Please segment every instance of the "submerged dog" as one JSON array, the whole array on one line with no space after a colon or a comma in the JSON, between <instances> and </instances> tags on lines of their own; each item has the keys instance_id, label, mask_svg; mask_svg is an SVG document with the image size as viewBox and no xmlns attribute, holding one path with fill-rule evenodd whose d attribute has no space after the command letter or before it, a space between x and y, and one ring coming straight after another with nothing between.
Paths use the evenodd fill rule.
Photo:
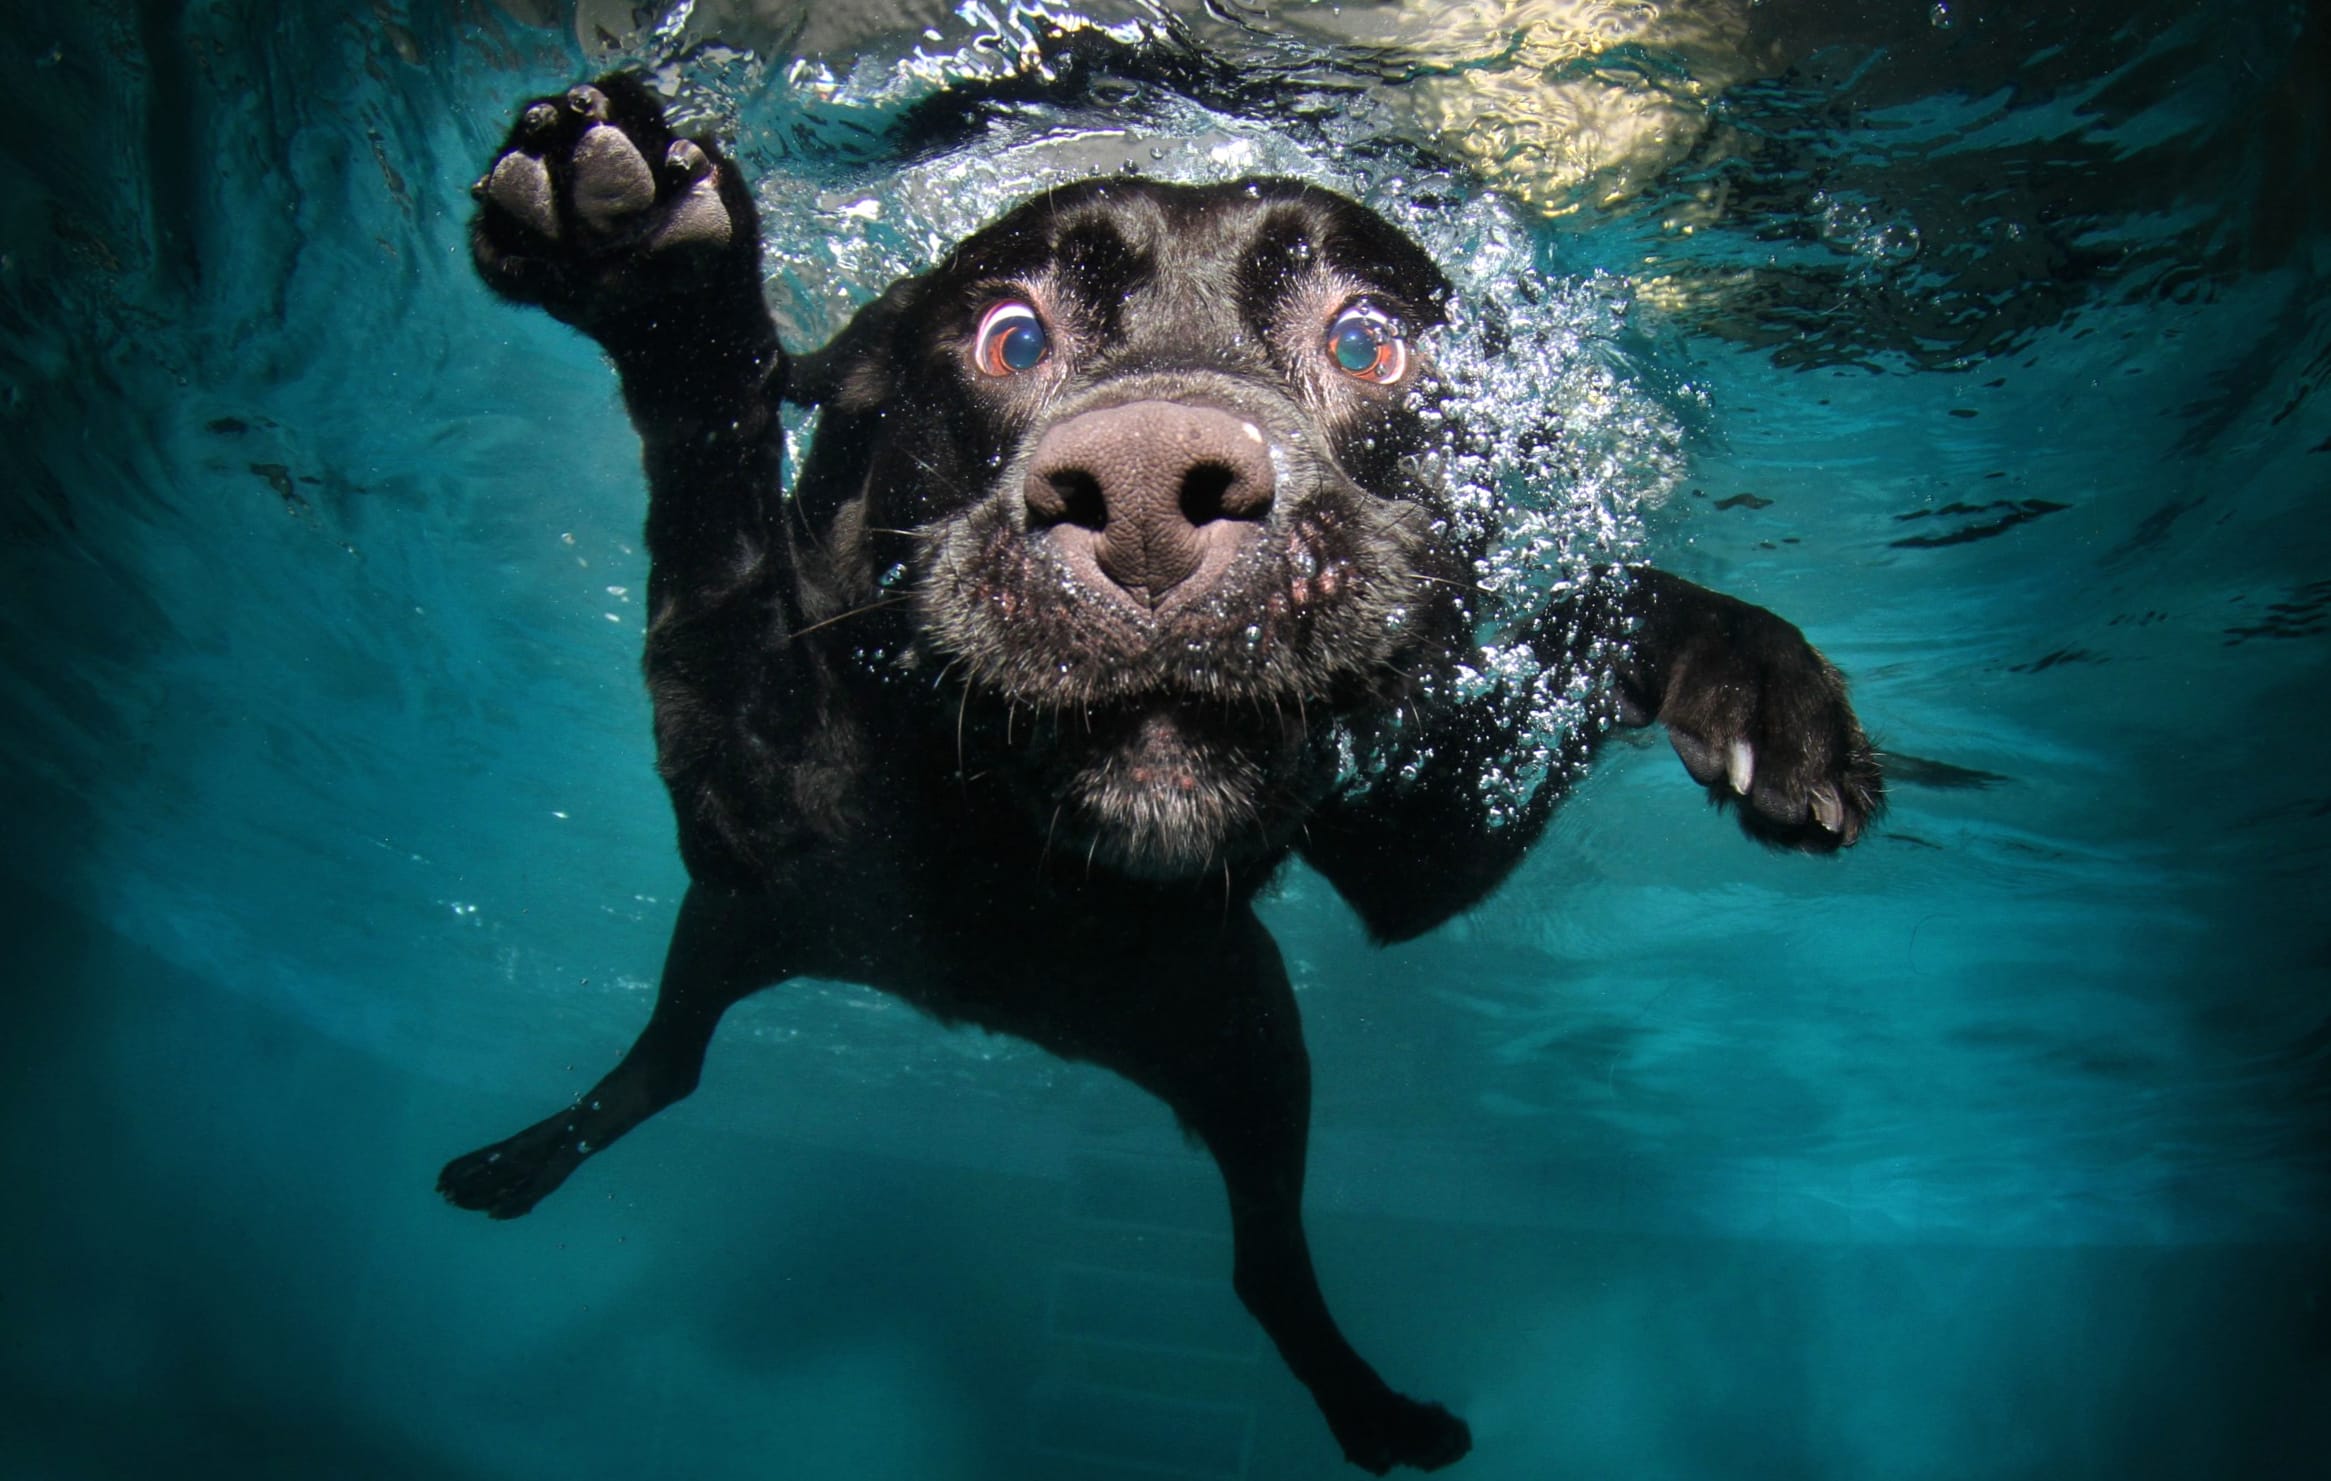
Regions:
<instances>
[{"instance_id":1,"label":"submerged dog","mask_svg":"<svg viewBox=\"0 0 2331 1481\"><path fill-rule=\"evenodd\" d=\"M1308 1064L1285 967L1252 902L1292 854L1321 872L1382 942L1424 933L1490 893L1540 832L1562 789L1558 779L1500 818L1481 776L1526 744L1521 717L1453 676L1476 664L1475 559L1433 477L1427 332L1442 320L1449 285L1417 244L1358 203L1302 183L1261 178L1199 188L1124 179L1069 184L1034 198L873 302L824 350L789 357L761 296L756 215L744 181L710 141L675 138L643 86L615 76L527 106L477 193L473 255L491 288L579 327L610 354L645 451L651 569L646 660L659 756L690 877L649 1023L619 1065L572 1106L443 1170L444 1196L500 1219L521 1215L640 1121L692 1091L719 1017L742 997L797 975L872 984L947 1022L973 1023L1115 1071L1159 1096L1217 1161L1230 1198L1236 1291L1314 1398L1348 1459L1369 1471L1448 1465L1470 1448L1461 1419L1394 1391L1340 1334L1315 1280L1300 1216L1310 1096ZM1623 723L1664 722L1688 771L1765 842L1819 852L1853 843L1881 805L1880 771L1835 670L1789 624L1766 611L1644 568L1544 613L1512 640ZM823 408L793 489L781 487L781 402Z\"/></svg>"}]
</instances>

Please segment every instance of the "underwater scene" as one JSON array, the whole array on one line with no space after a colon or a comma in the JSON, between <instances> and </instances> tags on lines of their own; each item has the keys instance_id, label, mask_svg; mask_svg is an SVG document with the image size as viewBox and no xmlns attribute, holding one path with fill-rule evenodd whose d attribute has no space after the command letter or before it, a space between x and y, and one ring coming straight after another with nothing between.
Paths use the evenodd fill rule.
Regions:
<instances>
[{"instance_id":1,"label":"underwater scene","mask_svg":"<svg viewBox=\"0 0 2331 1481\"><path fill-rule=\"evenodd\" d=\"M2331 15L2288 0L1350 0L867 0L0 1L0 742L0 979L0 1476L32 1478L797 1478L801 1481L1305 1481L1428 1464L1462 1477L1856 1481L2331 1477L2331 517ZM1444 323L1414 326L1436 430L1398 476L1431 477L1469 653L1417 702L1492 703L1510 743L1460 764L1481 838L1427 829L1377 863L1404 896L1560 805L1512 875L1432 929L1386 930L1316 837L1176 883L1229 923L1253 890L1309 1045L1310 1140L1292 1164L1319 1290L1382 1384L1461 1418L1465 1444L1371 1450L1333 1419L1345 1378L1300 1377L1234 1226L1203 1126L1111 1071L830 971L805 971L727 1011L695 1088L513 1219L437 1191L448 1162L593 1095L644 1028L689 885L640 664L652 605L643 449L608 352L480 281L472 217L531 200L499 161L526 112L614 73L699 149L656 161L749 192L762 300L796 356L1023 201L1069 182L1306 181L1413 239L1447 279ZM1824 782L1763 847L1745 751L1709 757L1518 634L1615 596L1624 566L1648 566L1783 615L1844 675L1886 787L1868 824ZM767 454L786 477L876 389L809 356ZM839 664L902 664L880 638L937 580L903 560L820 638ZM1345 298L1326 352L1361 380L1415 370L1373 298ZM1317 731L1333 797L1414 782L1356 731ZM875 961L914 924L873 897L814 925ZM993 742L966 680L922 670L956 754ZM1164 870L1074 834L1059 880ZM1002 379L1053 355L1006 318L982 367ZM969 918L1003 844L954 836ZM1129 917L1125 990L1171 930ZM1004 706L1005 745L1068 719Z\"/></svg>"}]
</instances>

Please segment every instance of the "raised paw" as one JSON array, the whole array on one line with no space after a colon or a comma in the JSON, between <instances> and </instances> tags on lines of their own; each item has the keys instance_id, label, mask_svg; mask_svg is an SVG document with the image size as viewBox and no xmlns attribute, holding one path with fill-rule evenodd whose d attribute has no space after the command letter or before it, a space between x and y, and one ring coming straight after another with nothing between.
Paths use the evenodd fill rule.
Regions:
<instances>
[{"instance_id":1,"label":"raised paw","mask_svg":"<svg viewBox=\"0 0 2331 1481\"><path fill-rule=\"evenodd\" d=\"M1721 804L1737 804L1742 829L1771 844L1823 852L1855 843L1882 804L1883 786L1876 756L1850 706L1839 674L1790 624L1760 611L1772 629L1748 632L1728 653L1705 655L1672 683L1662 713L1673 745L1688 772Z\"/></svg>"},{"instance_id":2,"label":"raised paw","mask_svg":"<svg viewBox=\"0 0 2331 1481\"><path fill-rule=\"evenodd\" d=\"M471 189L479 207L471 232L474 261L489 286L515 301L541 305L558 317L603 337L623 323L708 286L758 291L757 239L750 194L711 142L674 137L648 89L628 75L617 74L526 105L488 172Z\"/></svg>"},{"instance_id":3,"label":"raised paw","mask_svg":"<svg viewBox=\"0 0 2331 1481\"><path fill-rule=\"evenodd\" d=\"M1464 1457L1471 1448L1470 1430L1465 1422L1440 1405L1386 1392L1380 1399L1335 1426L1337 1438L1349 1462L1379 1476L1398 1466L1435 1471Z\"/></svg>"},{"instance_id":4,"label":"raised paw","mask_svg":"<svg viewBox=\"0 0 2331 1481\"><path fill-rule=\"evenodd\" d=\"M1844 679L1795 626L1768 611L1653 572L1644 575L1656 579L1654 613L1641 640L1652 648L1646 670L1658 674L1657 699L1639 718L1662 720L1685 767L1719 805L1736 806L1743 831L1769 844L1824 853L1856 842L1883 806L1883 778L1877 757L1848 701Z\"/></svg>"},{"instance_id":5,"label":"raised paw","mask_svg":"<svg viewBox=\"0 0 2331 1481\"><path fill-rule=\"evenodd\" d=\"M589 1143L576 1140L575 1117L569 1112L544 1120L503 1141L453 1160L440 1172L437 1190L454 1205L499 1219L519 1218L562 1184L589 1154Z\"/></svg>"}]
</instances>

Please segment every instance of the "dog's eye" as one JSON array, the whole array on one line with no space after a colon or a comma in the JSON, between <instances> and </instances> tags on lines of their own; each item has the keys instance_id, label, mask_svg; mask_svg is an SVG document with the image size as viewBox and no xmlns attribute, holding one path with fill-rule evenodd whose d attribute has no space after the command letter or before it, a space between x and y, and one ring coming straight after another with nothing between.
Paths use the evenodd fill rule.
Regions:
<instances>
[{"instance_id":1,"label":"dog's eye","mask_svg":"<svg viewBox=\"0 0 2331 1481\"><path fill-rule=\"evenodd\" d=\"M1019 300L1008 300L992 306L982 318L974 342L974 360L978 368L987 375L1000 378L1013 376L1036 368L1049 354L1049 337L1033 306Z\"/></svg>"},{"instance_id":2,"label":"dog's eye","mask_svg":"<svg viewBox=\"0 0 2331 1481\"><path fill-rule=\"evenodd\" d=\"M1409 366L1409 350L1395 323L1381 311L1363 302L1346 308L1333 321L1326 336L1326 349L1339 368L1355 378L1377 384L1389 384L1400 380Z\"/></svg>"}]
</instances>

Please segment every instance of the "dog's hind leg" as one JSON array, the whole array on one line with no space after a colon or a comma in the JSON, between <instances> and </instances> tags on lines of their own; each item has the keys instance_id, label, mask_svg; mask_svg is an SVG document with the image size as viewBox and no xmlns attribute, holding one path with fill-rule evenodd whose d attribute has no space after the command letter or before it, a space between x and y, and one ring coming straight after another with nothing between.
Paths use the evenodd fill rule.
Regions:
<instances>
[{"instance_id":1,"label":"dog's hind leg","mask_svg":"<svg viewBox=\"0 0 2331 1481\"><path fill-rule=\"evenodd\" d=\"M1342 1336L1319 1289L1301 1219L1310 1105L1310 1073L1294 996L1275 943L1251 915L1233 926L1215 976L1224 991L1190 1007L1168 1058L1140 1064L1132 1076L1162 1096L1212 1153L1224 1178L1234 1227L1234 1288L1299 1379L1307 1385L1350 1462L1378 1475L1399 1464L1431 1470L1460 1459L1471 1447L1466 1424L1439 1405L1410 1399L1389 1387ZM1174 984L1188 998L1192 981Z\"/></svg>"},{"instance_id":2,"label":"dog's hind leg","mask_svg":"<svg viewBox=\"0 0 2331 1481\"><path fill-rule=\"evenodd\" d=\"M649 1022L619 1064L569 1107L504 1140L454 1160L441 1173L437 1188L452 1203L502 1220L522 1215L561 1184L582 1163L649 1117L695 1090L711 1036L727 1007L787 974L770 960L766 945L770 932L765 898L693 885L683 901Z\"/></svg>"}]
</instances>

